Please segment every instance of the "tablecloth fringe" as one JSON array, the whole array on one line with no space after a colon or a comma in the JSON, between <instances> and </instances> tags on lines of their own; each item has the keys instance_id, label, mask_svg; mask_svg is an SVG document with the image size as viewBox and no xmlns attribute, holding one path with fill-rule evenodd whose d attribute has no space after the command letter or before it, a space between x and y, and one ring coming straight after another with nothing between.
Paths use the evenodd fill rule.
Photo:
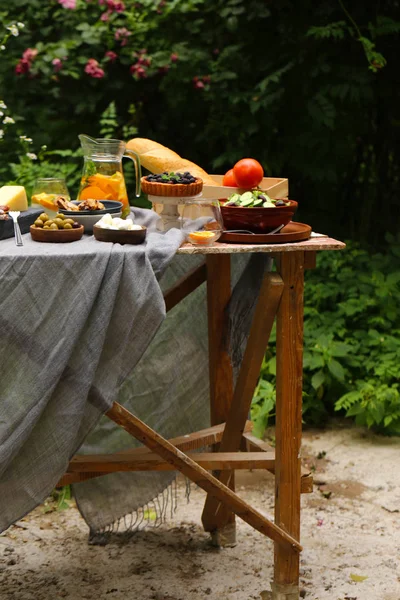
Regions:
<instances>
[{"instance_id":1,"label":"tablecloth fringe","mask_svg":"<svg viewBox=\"0 0 400 600\"><path fill-rule=\"evenodd\" d=\"M120 542L124 537L129 538L136 533L145 529L155 529L166 523L169 517L171 520L178 507L177 479L175 478L166 488L151 500L136 510L116 520L112 523L98 530L91 529L89 533L89 544L94 545L107 545L115 534ZM185 497L188 503L190 502L191 486L191 481L185 477Z\"/></svg>"}]
</instances>

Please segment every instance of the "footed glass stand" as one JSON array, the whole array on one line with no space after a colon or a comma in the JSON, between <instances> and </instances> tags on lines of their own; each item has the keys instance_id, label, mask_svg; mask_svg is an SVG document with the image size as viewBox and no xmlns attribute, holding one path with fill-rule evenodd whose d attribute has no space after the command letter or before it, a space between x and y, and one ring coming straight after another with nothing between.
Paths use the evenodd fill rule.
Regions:
<instances>
[{"instance_id":1,"label":"footed glass stand","mask_svg":"<svg viewBox=\"0 0 400 600\"><path fill-rule=\"evenodd\" d=\"M157 224L157 229L164 232L169 230L172 228L181 228L181 221L184 207L186 203L191 202L201 197L201 193L196 196L190 197L167 197L148 195L148 200L152 203L153 209L161 217Z\"/></svg>"}]
</instances>

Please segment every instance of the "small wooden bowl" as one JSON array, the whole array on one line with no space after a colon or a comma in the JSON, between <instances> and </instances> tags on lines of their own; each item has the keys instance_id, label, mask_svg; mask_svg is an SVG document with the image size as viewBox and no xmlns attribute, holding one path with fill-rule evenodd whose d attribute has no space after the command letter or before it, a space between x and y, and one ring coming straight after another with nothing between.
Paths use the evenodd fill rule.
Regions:
<instances>
[{"instance_id":1,"label":"small wooden bowl","mask_svg":"<svg viewBox=\"0 0 400 600\"><path fill-rule=\"evenodd\" d=\"M84 226L80 226L79 228L71 229L62 229L58 230L46 229L41 228L31 225L30 230L31 236L33 240L39 242L60 243L78 241L82 236L84 232Z\"/></svg>"},{"instance_id":2,"label":"small wooden bowl","mask_svg":"<svg viewBox=\"0 0 400 600\"><path fill-rule=\"evenodd\" d=\"M103 242L107 242L123 244L139 244L143 243L146 237L147 228L143 226L141 230L117 230L101 228L94 224L93 229L93 233L96 240Z\"/></svg>"},{"instance_id":3,"label":"small wooden bowl","mask_svg":"<svg viewBox=\"0 0 400 600\"><path fill-rule=\"evenodd\" d=\"M226 230L248 230L257 233L267 233L280 226L288 224L292 219L297 207L297 202L290 200L290 204L286 206L281 206L273 208L255 207L252 208L221 205L221 212Z\"/></svg>"}]
</instances>

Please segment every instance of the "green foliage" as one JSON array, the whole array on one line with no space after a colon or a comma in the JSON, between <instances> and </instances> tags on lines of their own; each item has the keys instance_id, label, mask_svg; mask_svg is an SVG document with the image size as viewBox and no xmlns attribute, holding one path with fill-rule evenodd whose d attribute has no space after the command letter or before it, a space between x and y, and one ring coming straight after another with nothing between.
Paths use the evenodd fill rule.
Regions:
<instances>
[{"instance_id":1,"label":"green foliage","mask_svg":"<svg viewBox=\"0 0 400 600\"><path fill-rule=\"evenodd\" d=\"M335 253L321 253L318 259L318 269L307 273L305 293L304 352L304 420L309 423L319 423L338 411L355 418L356 423L390 433L400 434L400 312L400 236L388 236L386 253L371 253L350 243L347 251ZM274 412L275 360L275 340L273 339L264 362L259 383L253 400L252 413L257 434L261 434Z\"/></svg>"},{"instance_id":2,"label":"green foliage","mask_svg":"<svg viewBox=\"0 0 400 600\"><path fill-rule=\"evenodd\" d=\"M127 139L136 135L157 140L212 172L223 172L244 156L253 156L262 162L266 175L289 177L291 197L299 201L298 221L310 222L315 230L371 245L369 253L354 244L347 252L321 254L317 271L306 276L304 417L307 422L319 422L336 411L345 411L360 423L399 433L398 394L399 316L399 238L388 237L390 247L384 254L376 251L387 232L397 234L399 227L400 146L399 135L398 37L400 30L397 1L352 3L348 8L343 1L265 3L261 0L168 0L124 0L125 11L107 10L107 4L77 0L76 9L66 9L58 2L14 0L0 10L0 24L4 24L0 47L0 184L14 181L26 185L29 194L36 177L65 176L71 193L78 187L82 163L77 134ZM275 355L273 342L264 362L252 407L258 435L274 412ZM124 168L129 192L134 184L133 166L127 160Z\"/></svg>"},{"instance_id":3,"label":"green foliage","mask_svg":"<svg viewBox=\"0 0 400 600\"><path fill-rule=\"evenodd\" d=\"M397 82L397 42L400 29L397 2L390 0L377 6L372 0L347 6L346 2L265 3L261 0L186 0L162 2L158 0L125 0L125 11L107 11L107 4L77 0L76 9L65 9L56 0L49 2L16 0L0 11L0 21L6 25L22 21L25 25L17 37L4 28L7 47L0 62L1 96L11 108L15 124L6 127L0 150L0 184L14 178L21 151L17 136L23 134L33 138L33 154L44 144L50 149L78 149L78 134L84 132L95 137L105 135L125 139L135 135L156 139L211 171L223 172L244 155L260 159L268 175L289 177L292 197L301 202L298 218L329 234L377 244L386 231L397 232L399 207L399 88ZM23 57L27 48L38 52L28 63ZM96 74L87 71L89 61L97 61ZM362 217L353 207L363 206ZM128 171L128 184L134 180Z\"/></svg>"}]
</instances>

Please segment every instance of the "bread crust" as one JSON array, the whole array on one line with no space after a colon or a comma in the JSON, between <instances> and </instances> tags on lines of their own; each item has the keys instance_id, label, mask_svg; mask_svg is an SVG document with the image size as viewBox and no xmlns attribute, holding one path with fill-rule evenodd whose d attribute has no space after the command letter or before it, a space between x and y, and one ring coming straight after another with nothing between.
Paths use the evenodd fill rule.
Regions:
<instances>
[{"instance_id":1,"label":"bread crust","mask_svg":"<svg viewBox=\"0 0 400 600\"><path fill-rule=\"evenodd\" d=\"M134 138L127 143L127 148L137 153L143 166L151 172L157 174L161 173L165 171L172 172L182 172L189 171L194 177L202 179L204 185L208 185L217 186L218 184L200 167L194 163L181 157L174 151L152 140L144 138Z\"/></svg>"}]
</instances>

